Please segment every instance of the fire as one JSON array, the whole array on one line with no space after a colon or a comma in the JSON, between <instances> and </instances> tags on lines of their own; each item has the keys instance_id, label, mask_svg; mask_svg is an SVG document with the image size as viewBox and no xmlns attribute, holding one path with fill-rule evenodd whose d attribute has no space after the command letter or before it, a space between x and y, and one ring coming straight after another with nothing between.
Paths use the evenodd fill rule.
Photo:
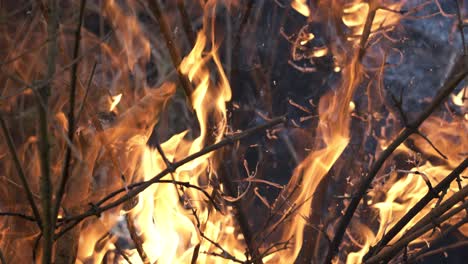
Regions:
<instances>
[{"instance_id":1,"label":"fire","mask_svg":"<svg viewBox=\"0 0 468 264\"><path fill-rule=\"evenodd\" d=\"M119 94L115 96L112 96L112 101L111 105L109 109L110 112L112 112L119 103L122 97L122 94Z\"/></svg>"},{"instance_id":2,"label":"fire","mask_svg":"<svg viewBox=\"0 0 468 264\"><path fill-rule=\"evenodd\" d=\"M310 10L307 4L307 1L305 0L295 0L291 2L291 7L298 12L304 16L307 17L311 16L310 15Z\"/></svg>"},{"instance_id":3,"label":"fire","mask_svg":"<svg viewBox=\"0 0 468 264\"><path fill-rule=\"evenodd\" d=\"M387 6L385 10L377 6L372 6L366 1L361 1L359 0L352 3L347 3L343 11L342 22L347 26L352 29L354 36L358 36L362 34L364 29L366 19L370 11L374 11L371 9L376 9L375 17L372 23L371 31L374 32L378 30L382 30L385 31L390 30L396 25L397 25L401 17L397 12L403 4L402 2L398 2ZM370 1L373 5L377 5L378 1Z\"/></svg>"},{"instance_id":4,"label":"fire","mask_svg":"<svg viewBox=\"0 0 468 264\"><path fill-rule=\"evenodd\" d=\"M69 176L63 197L51 196L59 202L54 237L53 259L55 263L125 263L129 260L133 263L222 263L299 263L310 252L321 253L341 216L341 203L346 207L360 180L377 156L391 145L400 125L407 125L396 109L384 97L393 91L384 87L383 75L388 61L384 45L371 49L371 42L397 28L404 15L405 1L362 1L324 1L316 5L304 0L293 0L290 5L300 19L307 18L307 25L290 36L282 35L291 46L294 61L312 64L311 68L294 64L304 74L316 74L327 89L320 96L319 101L310 100L307 107L289 100L290 104L311 116L290 119L290 125L267 131L265 140L284 143L294 161L286 182L281 184L256 176L260 166L273 167L277 164L259 164L271 157L276 149L256 142L249 145L229 137L234 149L244 148L242 156L247 177L235 179L238 195L228 195L228 185L222 179L224 167L237 165L227 164L223 151L207 151L191 161L181 164L186 157L197 154L234 133L235 125L228 125L236 113L227 109L244 110L238 101L230 103L233 97L231 86L233 76L243 82L246 74L262 87L269 85L269 69L255 68L243 69L243 59L278 64L251 46L247 54L239 53L230 44L233 13L242 7L239 1L193 1L193 9L201 13L201 27L186 44L179 36L179 27L168 29L175 39L163 41L160 32L154 33L154 14L144 1L125 1L106 0L86 4L86 15L98 17L99 26L84 24L77 60L68 53L75 37L68 33L76 31L66 19L68 13L61 14L60 36L56 38L59 56L50 64L57 68L53 80L37 80L47 76L45 61L50 48L26 53L11 52L2 66L8 80L1 91L0 112L2 131L0 166L5 172L0 178L8 187L0 187L2 195L1 210L21 211L26 223L1 218L0 247L15 264L36 261L46 250L41 246L35 247L35 240L42 241L41 225L17 190L27 190L17 179L25 174L33 202L42 200L42 157L37 146L44 141L50 146L50 177L55 191L66 171ZM362 263L364 257L415 204L465 159L468 147L468 133L466 90L451 93L445 109L425 119L419 129L384 162L365 198L346 232L341 254L334 262ZM45 13L32 17L29 31L33 37L18 40L23 48L40 46L51 41ZM277 111L271 96L282 91L271 89L267 93L259 88L247 109L268 121ZM404 237L406 232L434 208L466 186L466 181L453 181L441 200L434 199L391 240L390 245ZM38 100L39 109L45 108L48 134L42 138L36 133L44 125L35 119L36 110L28 107L43 86L51 86L47 102ZM260 20L261 10L246 15L241 33L233 38L242 39ZM183 113L197 124L185 124L177 133L167 128L174 124L172 111ZM173 68L166 65L167 56L177 61L177 54L160 52L164 44L177 46L183 55ZM253 204L249 219L240 219L238 204L245 200ZM252 171L245 149L257 148L259 160ZM180 85L172 76L187 78L192 90L179 93ZM262 184L277 191L276 197L263 196ZM409 246L433 239L430 232L411 242ZM465 216L460 212L444 223L455 224ZM107 210L99 211L106 206L127 197L132 198ZM5 45L18 38L5 30ZM75 78L76 98L67 93ZM266 97L272 109L259 111ZM25 89L14 88L10 79L23 84ZM148 79L151 74L158 75L158 85ZM70 152L72 157L68 168L63 163ZM75 76L68 65L78 62ZM262 209L268 217L255 212L259 203ZM333 31L322 35L322 28L333 27ZM168 171L157 183L154 176ZM34 253L11 255L27 249ZM335 219L326 219L325 213L335 214ZM180 18L170 17L167 13L171 25ZM148 188L135 195L140 185ZM287 137L291 131L297 132L291 140ZM333 180L342 185L336 191ZM468 236L467 227L458 230ZM181 10L185 1L177 1ZM252 227L252 233L246 233L246 227ZM156 70L151 71L151 64L157 64ZM318 202L325 208L314 208ZM19 56L18 61L7 61ZM328 64L319 70L319 64ZM25 127L31 121L35 126Z\"/></svg>"}]
</instances>

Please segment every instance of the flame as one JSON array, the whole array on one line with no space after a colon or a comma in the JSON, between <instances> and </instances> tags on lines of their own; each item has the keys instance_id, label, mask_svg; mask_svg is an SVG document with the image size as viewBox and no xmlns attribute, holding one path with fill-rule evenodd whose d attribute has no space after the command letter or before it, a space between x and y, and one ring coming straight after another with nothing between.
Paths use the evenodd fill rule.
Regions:
<instances>
[{"instance_id":1,"label":"flame","mask_svg":"<svg viewBox=\"0 0 468 264\"><path fill-rule=\"evenodd\" d=\"M364 256L368 251L370 247L372 242L375 239L374 234L370 228L364 225L357 224L359 225L356 226L356 230L359 230L359 235L364 242L365 243L358 245L362 248L358 251L354 252L348 254L346 261L347 264L358 264L362 263L362 260Z\"/></svg>"},{"instance_id":2,"label":"flame","mask_svg":"<svg viewBox=\"0 0 468 264\"><path fill-rule=\"evenodd\" d=\"M464 100L464 96L466 92L465 90L468 88L464 87L466 88L459 90L461 91L457 93L459 94L451 94L451 98L453 103L458 106L465 107L465 108L468 107L468 102L465 98Z\"/></svg>"},{"instance_id":3,"label":"flame","mask_svg":"<svg viewBox=\"0 0 468 264\"><path fill-rule=\"evenodd\" d=\"M77 95L77 100L84 105L73 145L74 163L63 204L66 209L58 216L78 215L89 209L88 203L99 200L114 190L130 188L130 184L151 179L166 168L167 164L157 149L148 145L152 132L169 100L175 93L177 85L167 82L157 88L148 84L146 68L153 56L160 59L151 45L152 41L140 18L141 3L110 0L89 4L89 10L98 12L115 31L107 41L84 29L83 50L94 47L100 51L98 56L83 59L80 65L82 72L87 73L94 61L98 61L95 79L99 81L99 87L92 82L89 99L81 89ZM223 204L220 212L207 202L203 192L174 183L179 182L197 186L210 195L217 196L211 183L216 179L223 161L213 151L185 164L163 179L174 182L154 184L138 195L136 200L85 221L56 243L57 259L61 251L76 247L77 263L102 263L108 252L117 249L117 241L129 227L122 226L125 220L134 225L149 263L189 263L196 249L200 251L198 263L233 263L228 259L212 256L209 252L224 254L218 247L223 247L237 260L246 261L246 242L235 219L233 206ZM313 147L303 160L299 162L286 186L271 183L282 191L271 207L275 212L273 224L260 231L259 252L279 241L289 241L287 249L275 251L261 259L265 263L291 263L297 260L303 246L308 219L314 212L312 202L320 184L350 145L352 117L359 115L361 101L354 101L355 93L370 73L362 62L355 44L363 33L366 18L373 8L367 1L347 1L340 13L341 20L351 33L347 37L351 42L331 44L307 49L317 37L306 27L298 35L295 43L302 52L299 59L334 57L333 71L340 77L320 100L317 109L319 115L315 130ZM355 223L349 233L350 241L346 263L361 263L364 255L428 190L428 181L434 186L454 168L466 155L468 125L465 117L431 117L424 122L420 130L432 143L417 135L411 138L419 152L410 169L386 168L381 186L376 186L368 194L368 205L378 217L374 223ZM228 113L226 105L232 98L231 88L218 52L222 42L215 24L218 0L199 1L203 9L203 27L197 34L196 43L188 55L183 58L178 70L188 78L194 90L189 96L200 131L183 131L172 136L160 145L169 162L179 161L188 155L196 153L209 145L219 142L228 131ZM59 153L51 160L55 185L58 178L67 143L63 138L68 126L65 103L69 98L58 90L53 91L50 109L51 126L55 126L51 136L53 153ZM30 245L37 235L31 226L7 220L1 223L11 230L13 235L1 230L0 245L13 253L20 244ZM393 2L384 9L377 9L371 28L371 36L395 28L402 16L397 12L403 6L403 2ZM18 135L18 154L22 162L39 159L35 128ZM12 63L14 72L19 72L26 81L33 83L34 77L43 75L26 62L33 60L36 68L44 69L42 55L25 54L25 60ZM25 169L35 195L40 177L39 164L32 162ZM309 19L312 13L306 0L293 0L290 7ZM465 111L464 90L450 96L453 104ZM1 149L0 160L6 175L15 175L11 162L3 162L7 155ZM136 249L124 250L133 264L143 262ZM401 154L412 158L414 150L402 144L393 157ZM410 228L438 202L434 201L404 228ZM7 204L15 204L17 196L12 190L1 188L8 198ZM377 152L381 151L392 142L386 138L378 141ZM459 186L454 182L444 199L456 192ZM15 237L16 232L22 234L12 242L4 242L6 236ZM32 88L21 91L21 96L33 96ZM62 37L60 47L69 47L68 38ZM39 28L36 33L43 39L46 35L44 29ZM441 156L440 151L448 158L441 162L432 162ZM57 82L69 83L67 77L59 76ZM26 263L23 255L11 263ZM114 262L125 263L121 257L115 256ZM71 32L67 25L61 25L63 32ZM70 61L67 55L61 55L61 61ZM234 10L238 3L234 1L229 8ZM402 231L393 240L402 238ZM420 239L431 239L428 234ZM460 231L468 236L466 228ZM38 46L33 42L25 46ZM340 45L350 45L342 50ZM23 203L16 208L26 208ZM39 27L47 23L37 23Z\"/></svg>"},{"instance_id":4,"label":"flame","mask_svg":"<svg viewBox=\"0 0 468 264\"><path fill-rule=\"evenodd\" d=\"M301 46L302 45L306 45L307 43L315 38L315 35L312 33L308 33L304 39L300 41Z\"/></svg>"},{"instance_id":5,"label":"flame","mask_svg":"<svg viewBox=\"0 0 468 264\"><path fill-rule=\"evenodd\" d=\"M195 222L191 209L196 210L197 216L201 222L207 224L203 227L203 233L212 240L224 245L239 259L245 259L242 240L238 241L232 234L234 227L233 218L221 216L219 212L211 212L204 202L205 198L197 191L190 189L181 189L170 184L150 186L140 197L138 207L132 211L144 241L143 246L151 262L166 263L185 263L190 262L195 248L200 243L200 252L208 252L216 249L210 242L202 238ZM191 100L200 128L200 135L191 142L184 139L186 132L176 135L161 145L168 159L172 161L177 160L201 150L208 142L215 143L221 140L225 130L227 120L225 103L231 99L230 87L217 54L217 44L213 34L210 38L211 44L206 33L211 25L211 21L205 19L204 27L198 34L196 44L188 56L184 58L180 66L181 72L186 74L195 88L191 96ZM180 167L171 177L177 181L188 182L196 186L201 182L208 182L213 169L214 155L210 153ZM165 165L157 150L148 147L144 150L142 172L145 180L149 179L164 169ZM214 83L210 78L211 71L208 66L209 62L214 62L217 74L221 77L219 83ZM212 258L205 254L200 254L198 261L205 263L213 263ZM209 2L205 7L205 13L217 7L214 2ZM215 131L209 131L208 119L217 123ZM210 192L212 188L206 185L205 189ZM212 49L206 51L209 43ZM139 261L137 254L133 260Z\"/></svg>"},{"instance_id":6,"label":"flame","mask_svg":"<svg viewBox=\"0 0 468 264\"><path fill-rule=\"evenodd\" d=\"M348 27L352 29L353 35L358 36L362 34L364 29L364 25L370 9L369 3L359 0L347 4L343 10L342 22ZM371 32L374 32L378 30L382 30L386 31L392 29L392 26L397 25L401 17L397 12L403 4L403 2L399 2L388 5L386 9L377 8L375 16L372 22ZM389 11L394 9L395 11ZM354 38L348 38L351 40Z\"/></svg>"},{"instance_id":7,"label":"flame","mask_svg":"<svg viewBox=\"0 0 468 264\"><path fill-rule=\"evenodd\" d=\"M112 112L119 103L122 97L122 94L121 93L115 96L112 96L112 101L111 105L109 109L110 112Z\"/></svg>"},{"instance_id":8,"label":"flame","mask_svg":"<svg viewBox=\"0 0 468 264\"><path fill-rule=\"evenodd\" d=\"M295 0L291 2L291 7L298 12L304 16L307 17L311 16L310 15L310 10L307 4L307 1L305 0Z\"/></svg>"}]
</instances>

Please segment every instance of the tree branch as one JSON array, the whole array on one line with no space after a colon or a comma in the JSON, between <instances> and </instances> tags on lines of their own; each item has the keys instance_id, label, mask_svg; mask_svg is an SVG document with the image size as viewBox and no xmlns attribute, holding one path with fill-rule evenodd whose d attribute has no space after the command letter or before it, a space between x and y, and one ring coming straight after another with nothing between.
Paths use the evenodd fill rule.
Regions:
<instances>
[{"instance_id":1,"label":"tree branch","mask_svg":"<svg viewBox=\"0 0 468 264\"><path fill-rule=\"evenodd\" d=\"M62 170L62 175L56 195L55 205L53 208L52 222L52 226L55 226L56 220L59 212L62 199L65 191L66 185L70 176L70 167L72 150L70 145L73 144L73 140L75 129L75 113L74 115L75 107L76 94L77 78L77 73L79 62L78 60L72 67L70 75L71 84L69 97L70 103L69 110L67 118L68 122L68 137L70 144L67 145L64 164ZM75 33L75 38L73 56L73 60L76 60L78 58L79 54L81 39L81 28L83 23L84 13L84 9L86 5L86 0L80 0L80 6L79 15L77 27Z\"/></svg>"},{"instance_id":2,"label":"tree branch","mask_svg":"<svg viewBox=\"0 0 468 264\"><path fill-rule=\"evenodd\" d=\"M166 46L168 49L174 67L177 71L180 82L188 99L192 93L192 88L189 80L187 76L182 73L179 66L182 60L179 50L175 45L174 37L173 39L172 34L169 24L163 14L162 9L160 5L159 0L149 0L148 3L149 8L153 15L156 19L159 25L160 30L164 37Z\"/></svg>"}]
</instances>

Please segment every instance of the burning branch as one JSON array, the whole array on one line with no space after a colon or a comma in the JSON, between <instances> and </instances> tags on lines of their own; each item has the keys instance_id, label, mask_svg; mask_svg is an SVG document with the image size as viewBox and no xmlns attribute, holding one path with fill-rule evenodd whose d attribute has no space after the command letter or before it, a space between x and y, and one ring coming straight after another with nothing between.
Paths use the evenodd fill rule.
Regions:
<instances>
[{"instance_id":1,"label":"burning branch","mask_svg":"<svg viewBox=\"0 0 468 264\"><path fill-rule=\"evenodd\" d=\"M180 67L182 60L180 53L175 43L169 24L166 20L159 2L159 0L150 0L148 3L150 9L153 15L156 19L159 25L160 30L164 37L166 46L170 54L171 60L174 67L177 71L179 80L184 90L187 97L189 98L193 91L191 84L187 76L181 72Z\"/></svg>"},{"instance_id":2,"label":"burning branch","mask_svg":"<svg viewBox=\"0 0 468 264\"><path fill-rule=\"evenodd\" d=\"M436 186L423 197L391 228L379 242L376 246L369 251L365 258L369 257L376 254L386 246L408 223L412 219L432 200L436 198L438 194L447 190L450 186L451 182L457 179L460 174L465 170L468 165L468 159L466 159Z\"/></svg>"},{"instance_id":3,"label":"burning branch","mask_svg":"<svg viewBox=\"0 0 468 264\"><path fill-rule=\"evenodd\" d=\"M455 204L463 200L468 194L468 186L465 186L462 190L456 193L445 202L438 207L435 208L408 231L406 233L404 237L391 246L383 248L378 254L369 258L366 262L370 264L375 263L380 263L383 261L387 261L394 256L412 241L430 230L435 226L437 226L468 207L468 202L464 202L462 206L454 207Z\"/></svg>"},{"instance_id":4,"label":"burning branch","mask_svg":"<svg viewBox=\"0 0 468 264\"><path fill-rule=\"evenodd\" d=\"M146 253L143 248L142 241L139 235L138 234L132 219L131 214L132 213L130 213L125 216L128 230L130 234L131 238L134 243L141 260L144 264L150 264L150 262Z\"/></svg>"},{"instance_id":5,"label":"burning branch","mask_svg":"<svg viewBox=\"0 0 468 264\"><path fill-rule=\"evenodd\" d=\"M408 261L411 263L423 258L438 250L430 250L432 246L432 245L436 245L440 243L443 239L445 239L451 234L467 223L468 223L468 218L466 217L465 217L457 223L449 227L435 239L431 242L431 246L422 249L416 253L412 255L411 256ZM444 248L443 246L442 249Z\"/></svg>"},{"instance_id":6,"label":"burning branch","mask_svg":"<svg viewBox=\"0 0 468 264\"><path fill-rule=\"evenodd\" d=\"M279 1L229 1L209 0L190 3L183 0L117 1L113 0L60 2L55 0L23 3L26 7L8 3L0 11L1 33L0 80L6 81L0 92L0 128L5 139L0 141L0 177L6 184L0 188L1 226L5 231L0 233L0 264L43 260L42 263L107 262L179 263L222 262L248 263L331 262L336 255L350 263L390 261L396 253L403 262L416 260L436 252L465 245L461 243L437 250L413 241L418 238L430 238L427 244L458 235L454 231L466 223L468 189L461 176L468 166L463 135L467 128L466 89L453 93L468 74L468 49L463 31L467 25L461 3L435 1L418 4L401 1L357 0L352 2L295 0L286 4ZM394 95L394 80L399 86L407 77L392 73L415 54L408 52L410 37L397 35L410 33L427 40L416 19L432 18L438 15L457 26L462 36L450 40L462 42L464 54L453 64L436 95L413 120L408 113L420 110L413 106L405 112L402 93L406 91L408 102L426 99L419 89L402 89L398 100ZM171 80L178 79L185 95L178 94ZM246 137L267 131L267 136L245 141ZM444 101L446 108L442 115L434 116ZM286 122L290 116L294 126L274 127ZM415 67L414 76L428 74ZM17 16L20 28L8 21ZM204 24L198 33L193 31L200 21ZM382 167L391 172L381 174ZM340 248L341 241L350 242ZM267 116L284 115L273 119Z\"/></svg>"},{"instance_id":7,"label":"burning branch","mask_svg":"<svg viewBox=\"0 0 468 264\"><path fill-rule=\"evenodd\" d=\"M139 183L138 186L128 191L127 193L116 200L106 205L101 205L106 201L114 197L124 190L119 190L114 192L110 195L97 202L90 210L80 215L68 217L67 221L72 223L55 235L55 240L59 237L88 217L93 216L98 216L102 213L108 210L118 206L134 198L140 193L152 185L161 181L163 177L170 173L174 173L179 167L198 158L223 147L234 143L255 133L259 132L277 125L286 122L286 117L277 117L266 123L246 130L242 132L229 136L217 143L207 147L179 161L172 163L172 166L165 169L151 179L147 181Z\"/></svg>"},{"instance_id":8,"label":"burning branch","mask_svg":"<svg viewBox=\"0 0 468 264\"><path fill-rule=\"evenodd\" d=\"M72 145L75 132L75 104L76 98L77 78L77 74L79 62L78 60L77 62L73 64L70 75L70 79L71 85L69 97L70 102L69 111L67 118L68 122L68 140ZM65 160L63 166L62 176L60 180L59 186L55 198L55 204L53 208L52 214L54 226L57 218L67 182L68 182L70 174L70 166L72 150L70 145L67 143L67 148L65 156ZM81 0L80 5L78 21L77 26L75 33L75 38L73 56L73 60L76 60L79 56L80 51L81 35L81 28L83 23L84 13L84 9L86 5L86 0Z\"/></svg>"},{"instance_id":9,"label":"burning branch","mask_svg":"<svg viewBox=\"0 0 468 264\"><path fill-rule=\"evenodd\" d=\"M412 122L407 125L384 151L380 155L374 163L366 176L362 181L352 199L339 223L327 257L326 262L329 263L338 250L340 244L346 229L350 222L361 200L367 191L378 172L386 160L400 144L402 144L408 137L417 132L419 127L442 103L454 90L458 85L468 74L468 69L465 65L465 56L461 56L453 67L453 70L443 85L438 94L433 100L431 104Z\"/></svg>"}]
</instances>

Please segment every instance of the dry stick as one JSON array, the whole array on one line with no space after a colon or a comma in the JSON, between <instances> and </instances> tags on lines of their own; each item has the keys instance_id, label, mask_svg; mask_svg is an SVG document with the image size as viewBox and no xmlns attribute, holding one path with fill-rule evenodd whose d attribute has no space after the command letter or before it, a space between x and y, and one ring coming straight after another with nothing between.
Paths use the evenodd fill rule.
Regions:
<instances>
[{"instance_id":1,"label":"dry stick","mask_svg":"<svg viewBox=\"0 0 468 264\"><path fill-rule=\"evenodd\" d=\"M234 209L234 216L238 224L239 224L240 230L244 237L248 252L253 259L255 259L254 264L261 264L263 259L259 258L259 254L258 248L254 244L253 235L248 221L248 217L243 209L242 200L232 202ZM229 196L234 197L235 195L235 185L227 174L228 173L220 173L220 179L224 187L225 187L225 191Z\"/></svg>"},{"instance_id":2,"label":"dry stick","mask_svg":"<svg viewBox=\"0 0 468 264\"><path fill-rule=\"evenodd\" d=\"M180 15L182 19L183 28L185 32L191 48L194 47L196 40L196 36L193 30L193 29L190 18L186 10L185 4L184 0L177 0L177 7Z\"/></svg>"},{"instance_id":3,"label":"dry stick","mask_svg":"<svg viewBox=\"0 0 468 264\"><path fill-rule=\"evenodd\" d=\"M379 263L383 261L387 262L392 258L412 241L416 239L432 229L435 226L437 226L457 214L461 211L468 207L468 201L465 201L462 206L452 208L454 205L464 199L468 194L468 186L465 186L463 189L455 194L445 202L443 206L438 207L434 209L429 213L403 236L404 237L393 245L385 248L378 254L369 259L364 263Z\"/></svg>"},{"instance_id":4,"label":"dry stick","mask_svg":"<svg viewBox=\"0 0 468 264\"><path fill-rule=\"evenodd\" d=\"M72 150L69 144L67 144L65 159L62 170L62 175L58 189L56 195L55 205L53 209L52 222L52 226L55 226L56 220L57 218L67 182L70 176L70 167ZM70 106L67 118L68 120L68 137L70 144L72 144L75 130L75 113L74 115L75 107L76 94L77 78L77 73L79 62L78 60L72 67L70 75L71 85L69 98L70 102ZM81 0L80 4L79 19L77 27L75 33L75 38L73 56L74 61L79 55L80 46L81 38L81 28L83 23L84 13L84 9L86 5L86 0Z\"/></svg>"},{"instance_id":5,"label":"dry stick","mask_svg":"<svg viewBox=\"0 0 468 264\"><path fill-rule=\"evenodd\" d=\"M351 197L353 197L344 215L340 220L326 259L326 263L330 263L332 259L337 252L343 238L345 232L361 200L370 186L374 178L386 160L400 144L401 144L411 135L417 132L419 127L439 106L446 98L468 74L468 69L465 67L464 62L465 56L461 56L460 60L458 61L457 65L461 65L461 67L453 67L454 72L450 74L447 81L443 85L439 93L428 107L420 114L416 120L408 124L393 141L380 155L371 168L368 174L361 183L357 192Z\"/></svg>"},{"instance_id":6,"label":"dry stick","mask_svg":"<svg viewBox=\"0 0 468 264\"><path fill-rule=\"evenodd\" d=\"M199 242L194 248L192 257L191 262L191 264L196 264L198 259L200 249L201 245Z\"/></svg>"},{"instance_id":7,"label":"dry stick","mask_svg":"<svg viewBox=\"0 0 468 264\"><path fill-rule=\"evenodd\" d=\"M126 218L127 228L130 234L131 238L134 243L138 253L141 259L144 264L150 264L150 261L142 246L142 241L140 237L137 233L137 231L134 224L132 220L131 214L130 213L126 215Z\"/></svg>"},{"instance_id":8,"label":"dry stick","mask_svg":"<svg viewBox=\"0 0 468 264\"><path fill-rule=\"evenodd\" d=\"M450 187L451 182L457 179L460 174L465 170L468 165L468 159L466 159L446 177L430 191L423 197L401 218L383 237L374 248L370 249L364 258L364 260L378 252L392 240L409 222L412 219L431 201L436 198L438 198L438 194L444 191Z\"/></svg>"},{"instance_id":9,"label":"dry stick","mask_svg":"<svg viewBox=\"0 0 468 264\"><path fill-rule=\"evenodd\" d=\"M450 245L439 248L438 249L427 252L421 255L420 255L418 259L420 259L434 255L446 252L446 251L454 249L461 247L468 247L468 241L461 241Z\"/></svg>"},{"instance_id":10,"label":"dry stick","mask_svg":"<svg viewBox=\"0 0 468 264\"><path fill-rule=\"evenodd\" d=\"M52 214L53 214L52 201L52 195L53 191L51 183L50 150L48 130L48 98L51 92L51 83L49 82L36 93L38 101L39 125L39 144L41 169L40 188L42 207L42 232L43 236L42 263L47 264L52 263L52 257L53 235L54 232ZM47 70L46 79L51 79L55 72L56 68L56 60L58 49L57 42L58 22L58 2L55 0L48 0L47 30L49 41L47 51Z\"/></svg>"},{"instance_id":11,"label":"dry stick","mask_svg":"<svg viewBox=\"0 0 468 264\"><path fill-rule=\"evenodd\" d=\"M164 37L166 45L169 51L172 63L174 67L177 71L180 82L188 99L192 93L192 88L189 80L187 76L182 73L179 66L182 61L182 59L179 51L175 45L174 39L168 23L162 12L159 2L159 0L152 0L148 2L150 10L151 10L159 25L160 30Z\"/></svg>"},{"instance_id":12,"label":"dry stick","mask_svg":"<svg viewBox=\"0 0 468 264\"><path fill-rule=\"evenodd\" d=\"M454 225L451 226L446 229L439 237L432 241L431 240L431 245L434 245L439 243L444 239L450 234L455 231L459 228L467 223L468 223L468 217L466 217ZM409 263L415 262L422 258L426 256L425 254L431 252L431 246L428 247L424 249L423 249L412 255L408 262Z\"/></svg>"},{"instance_id":13,"label":"dry stick","mask_svg":"<svg viewBox=\"0 0 468 264\"><path fill-rule=\"evenodd\" d=\"M415 224L410 230L405 233L405 236L409 234L411 234L417 230L431 223L435 218L439 217L446 212L452 208L459 202L465 198L468 194L468 185L464 187L464 188L453 195L440 205L436 207L433 209Z\"/></svg>"},{"instance_id":14,"label":"dry stick","mask_svg":"<svg viewBox=\"0 0 468 264\"><path fill-rule=\"evenodd\" d=\"M133 264L129 258L126 254L120 247L117 243L114 243L114 245L118 254L120 254L128 264Z\"/></svg>"},{"instance_id":15,"label":"dry stick","mask_svg":"<svg viewBox=\"0 0 468 264\"><path fill-rule=\"evenodd\" d=\"M26 215L20 213L10 212L0 212L0 216L8 216L22 218L22 219L34 222L38 223L37 222L36 218Z\"/></svg>"},{"instance_id":16,"label":"dry stick","mask_svg":"<svg viewBox=\"0 0 468 264\"><path fill-rule=\"evenodd\" d=\"M467 47L465 38L464 33L464 26L460 8L460 4L459 4L458 0L454 0L455 2L457 13L458 24L458 28L460 32L463 48L464 54L467 55L468 55L468 47Z\"/></svg>"},{"instance_id":17,"label":"dry stick","mask_svg":"<svg viewBox=\"0 0 468 264\"><path fill-rule=\"evenodd\" d=\"M447 156L442 153L433 143L426 135L419 131L416 134L423 138L441 157L446 160L448 160Z\"/></svg>"},{"instance_id":18,"label":"dry stick","mask_svg":"<svg viewBox=\"0 0 468 264\"><path fill-rule=\"evenodd\" d=\"M10 134L5 121L2 114L0 112L0 124L2 128L4 135L5 139L7 143L10 154L13 160L18 174L24 189L26 193L27 198L30 205L39 228L42 228L42 223L39 211L35 203L32 192L30 188L17 153L14 144L13 140Z\"/></svg>"},{"instance_id":19,"label":"dry stick","mask_svg":"<svg viewBox=\"0 0 468 264\"><path fill-rule=\"evenodd\" d=\"M83 97L82 102L79 108L76 118L76 123L78 124L80 120L81 115L84 109L85 104L87 99L92 82L95 72L97 64L97 62L95 62L93 66L89 77L87 83L86 87L85 94Z\"/></svg>"},{"instance_id":20,"label":"dry stick","mask_svg":"<svg viewBox=\"0 0 468 264\"><path fill-rule=\"evenodd\" d=\"M68 230L72 228L85 219L91 216L99 216L101 213L113 208L133 198L153 184L157 183L165 176L176 171L176 169L185 164L220 148L234 143L253 134L264 130L279 124L286 122L286 118L283 116L272 119L270 122L246 130L242 132L229 136L217 143L204 148L198 152L188 156L180 161L172 163L172 166L165 169L151 179L140 183L138 187L132 189L115 201L101 207L93 205L92 209L80 215L68 219L74 222L59 233L55 235L55 238L59 237ZM102 200L108 200L112 197L107 197ZM113 197L118 194L115 191ZM95 204L102 203L99 202Z\"/></svg>"},{"instance_id":21,"label":"dry stick","mask_svg":"<svg viewBox=\"0 0 468 264\"><path fill-rule=\"evenodd\" d=\"M209 193L202 188L196 185L193 185L188 182L185 182L177 181L170 179L172 180L159 180L158 183L170 183L188 188L192 188L197 190L203 193L206 198L211 202L216 210L221 211L221 209L219 208L214 200ZM127 186L127 189L125 188L121 188L109 194L98 202L93 205L96 207L98 207L103 204L110 199L116 196L116 195L125 191L128 189L133 189L146 183L144 182L139 182ZM67 221L75 220L76 219L70 218L68 218L64 220Z\"/></svg>"}]
</instances>

